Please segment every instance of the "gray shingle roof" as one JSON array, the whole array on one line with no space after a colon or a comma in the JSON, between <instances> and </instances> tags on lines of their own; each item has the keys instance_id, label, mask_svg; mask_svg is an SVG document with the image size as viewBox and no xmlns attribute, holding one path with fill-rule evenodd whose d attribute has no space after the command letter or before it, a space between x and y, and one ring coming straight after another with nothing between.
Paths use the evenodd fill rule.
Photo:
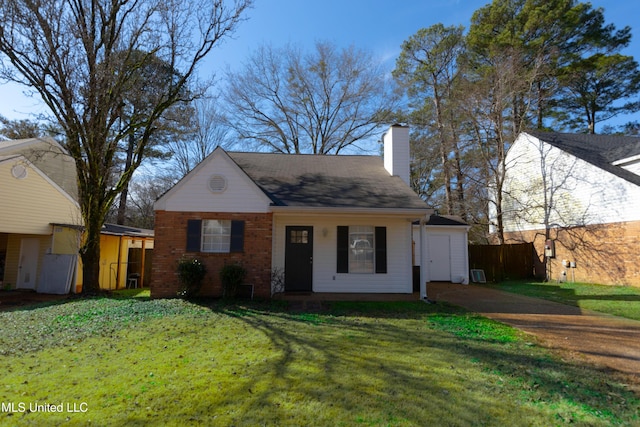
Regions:
<instances>
[{"instance_id":1,"label":"gray shingle roof","mask_svg":"<svg viewBox=\"0 0 640 427\"><path fill-rule=\"evenodd\" d=\"M428 209L426 203L399 178L391 175L384 168L382 158L374 156L340 155L341 156L227 152L231 158L264 192L272 201L275 206L365 208L420 209Z\"/></svg>"},{"instance_id":2,"label":"gray shingle roof","mask_svg":"<svg viewBox=\"0 0 640 427\"><path fill-rule=\"evenodd\" d=\"M48 138L34 138L15 140L0 141L0 155L10 155L19 154L23 156L32 163L73 198L78 200L77 178L75 162L63 147L56 140Z\"/></svg>"},{"instance_id":3,"label":"gray shingle roof","mask_svg":"<svg viewBox=\"0 0 640 427\"><path fill-rule=\"evenodd\" d=\"M137 237L154 237L154 230L146 229L115 224L105 223L102 228L102 232L109 234Z\"/></svg>"},{"instance_id":4,"label":"gray shingle roof","mask_svg":"<svg viewBox=\"0 0 640 427\"><path fill-rule=\"evenodd\" d=\"M640 186L640 176L628 171L621 167L612 165L612 162L637 155L640 155L640 138L628 136L611 135L570 134L560 133L528 131L527 133L560 149L619 177Z\"/></svg>"},{"instance_id":5,"label":"gray shingle roof","mask_svg":"<svg viewBox=\"0 0 640 427\"><path fill-rule=\"evenodd\" d=\"M453 226L466 226L469 225L458 216L444 215L441 216L436 214L432 214L426 224L427 225Z\"/></svg>"}]
</instances>

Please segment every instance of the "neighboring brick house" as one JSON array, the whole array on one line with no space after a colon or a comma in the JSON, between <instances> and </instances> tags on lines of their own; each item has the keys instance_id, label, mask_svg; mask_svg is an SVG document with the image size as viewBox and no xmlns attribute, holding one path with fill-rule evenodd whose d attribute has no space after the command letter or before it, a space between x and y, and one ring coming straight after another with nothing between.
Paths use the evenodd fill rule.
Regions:
<instances>
[{"instance_id":1,"label":"neighboring brick house","mask_svg":"<svg viewBox=\"0 0 640 427\"><path fill-rule=\"evenodd\" d=\"M384 160L377 156L342 155L338 156L227 152L219 147L209 156L156 202L155 236L153 277L151 287L153 297L174 297L179 289L175 263L183 256L196 257L205 262L207 273L201 295L221 296L223 289L217 274L226 263L241 263L248 271L246 282L254 285L254 295L267 298L280 289L272 287L272 272L283 272L286 291L352 293L412 293L412 222L422 220L433 212L409 186L409 132L407 127L395 125L384 135L385 149Z\"/></svg>"},{"instance_id":2,"label":"neighboring brick house","mask_svg":"<svg viewBox=\"0 0 640 427\"><path fill-rule=\"evenodd\" d=\"M550 240L549 262L542 274L546 274L552 280L571 280L596 283L640 286L640 138L621 136L529 132L520 134L507 153L503 209L506 242L534 242L542 266L545 259L545 244Z\"/></svg>"}]
</instances>

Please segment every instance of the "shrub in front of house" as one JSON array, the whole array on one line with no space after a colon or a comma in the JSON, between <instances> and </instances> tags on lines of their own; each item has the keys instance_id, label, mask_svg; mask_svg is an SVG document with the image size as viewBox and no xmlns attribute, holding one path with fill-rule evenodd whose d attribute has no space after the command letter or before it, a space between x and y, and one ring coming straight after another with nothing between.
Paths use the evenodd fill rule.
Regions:
<instances>
[{"instance_id":1,"label":"shrub in front of house","mask_svg":"<svg viewBox=\"0 0 640 427\"><path fill-rule=\"evenodd\" d=\"M206 267L199 259L183 257L177 262L177 269L178 277L182 288L178 292L178 296L185 298L193 297L200 291L206 272Z\"/></svg>"},{"instance_id":2,"label":"shrub in front of house","mask_svg":"<svg viewBox=\"0 0 640 427\"><path fill-rule=\"evenodd\" d=\"M239 264L227 264L221 268L219 274L223 289L223 295L229 298L233 298L237 296L238 288L243 282L247 274L247 270Z\"/></svg>"}]
</instances>

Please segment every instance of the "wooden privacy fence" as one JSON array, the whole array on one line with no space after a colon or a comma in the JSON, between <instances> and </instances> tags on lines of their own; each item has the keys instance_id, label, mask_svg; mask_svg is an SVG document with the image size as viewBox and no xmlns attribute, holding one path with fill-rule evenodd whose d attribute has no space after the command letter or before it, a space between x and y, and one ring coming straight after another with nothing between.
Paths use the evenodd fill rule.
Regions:
<instances>
[{"instance_id":1,"label":"wooden privacy fence","mask_svg":"<svg viewBox=\"0 0 640 427\"><path fill-rule=\"evenodd\" d=\"M484 270L487 282L493 282L513 279L534 278L534 248L533 243L522 243L520 244L488 245L469 245L469 263L470 269L480 269Z\"/></svg>"}]
</instances>

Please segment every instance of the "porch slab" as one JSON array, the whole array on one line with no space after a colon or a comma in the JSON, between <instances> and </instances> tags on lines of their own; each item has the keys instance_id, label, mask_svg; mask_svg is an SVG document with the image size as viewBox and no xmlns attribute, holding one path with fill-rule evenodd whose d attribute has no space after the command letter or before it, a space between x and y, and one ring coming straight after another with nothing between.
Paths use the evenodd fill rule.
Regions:
<instances>
[{"instance_id":1,"label":"porch slab","mask_svg":"<svg viewBox=\"0 0 640 427\"><path fill-rule=\"evenodd\" d=\"M315 293L311 292L305 293L286 293L279 293L274 295L272 299L293 302L298 302L303 301L308 302L349 301L367 302L382 301L386 302L397 301L415 301L419 300L419 293L417 292L411 294L381 293Z\"/></svg>"}]
</instances>

